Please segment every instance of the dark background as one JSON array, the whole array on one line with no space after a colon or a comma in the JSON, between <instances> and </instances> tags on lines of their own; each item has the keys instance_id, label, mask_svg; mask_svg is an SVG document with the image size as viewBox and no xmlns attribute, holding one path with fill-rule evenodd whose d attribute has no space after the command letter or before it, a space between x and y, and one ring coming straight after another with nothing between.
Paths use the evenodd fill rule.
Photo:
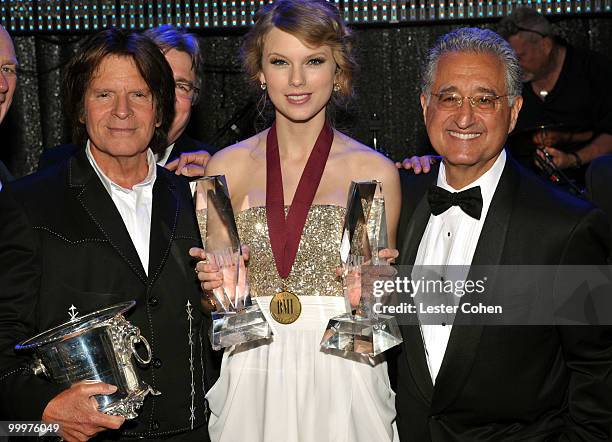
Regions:
<instances>
[{"instance_id":1,"label":"dark background","mask_svg":"<svg viewBox=\"0 0 612 442\"><path fill-rule=\"evenodd\" d=\"M405 156L427 152L427 142L420 111L418 88L421 63L427 49L437 37L455 28L468 25L494 27L494 21L462 22L356 27L357 53L361 69L356 82L356 96L345 109L337 110L336 127L370 146L374 129L379 126L378 141L395 161ZM61 112L62 102L61 78L64 67L83 35L37 35L14 36L18 59L21 64L17 91L10 111L0 129L0 157L17 177L35 171L41 149L70 141L69 131ZM265 127L265 120L258 115L257 103L260 90L254 90L247 83L238 58L238 52L244 29L201 34L203 52L205 59L203 88L200 102L194 110L188 132L193 137L218 146L226 146ZM548 17L558 27L559 34L578 48L590 48L612 58L612 17L601 16ZM222 131L234 123L238 131ZM374 113L378 115L379 121L371 120Z\"/></svg>"}]
</instances>

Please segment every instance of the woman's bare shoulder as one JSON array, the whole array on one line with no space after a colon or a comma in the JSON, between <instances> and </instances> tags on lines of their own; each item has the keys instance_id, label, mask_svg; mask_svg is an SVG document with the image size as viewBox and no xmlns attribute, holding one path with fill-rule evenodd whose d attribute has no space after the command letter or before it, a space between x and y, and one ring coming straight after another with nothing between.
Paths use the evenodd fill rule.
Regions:
<instances>
[{"instance_id":1,"label":"woman's bare shoulder","mask_svg":"<svg viewBox=\"0 0 612 442\"><path fill-rule=\"evenodd\" d=\"M371 148L348 136L338 132L339 145L338 154L342 161L361 173L369 171L375 171L379 174L385 175L398 173L393 161Z\"/></svg>"},{"instance_id":2,"label":"woman's bare shoulder","mask_svg":"<svg viewBox=\"0 0 612 442\"><path fill-rule=\"evenodd\" d=\"M250 167L252 163L261 153L261 142L264 131L230 146L223 148L214 154L207 165L206 173L210 175L215 174L227 173L229 170L238 171L244 167Z\"/></svg>"}]
</instances>

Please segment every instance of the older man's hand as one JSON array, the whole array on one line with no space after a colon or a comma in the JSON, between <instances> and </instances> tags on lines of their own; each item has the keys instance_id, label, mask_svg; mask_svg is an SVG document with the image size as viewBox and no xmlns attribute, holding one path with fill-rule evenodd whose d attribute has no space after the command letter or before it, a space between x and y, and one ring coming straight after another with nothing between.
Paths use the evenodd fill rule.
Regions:
<instances>
[{"instance_id":1,"label":"older man's hand","mask_svg":"<svg viewBox=\"0 0 612 442\"><path fill-rule=\"evenodd\" d=\"M414 174L427 173L431 170L431 166L441 159L441 157L433 155L426 155L422 156L415 156L408 158L403 159L401 162L396 162L395 164L398 169L402 168L408 170L413 170Z\"/></svg>"},{"instance_id":2,"label":"older man's hand","mask_svg":"<svg viewBox=\"0 0 612 442\"><path fill-rule=\"evenodd\" d=\"M228 276L230 281L235 275L236 267L228 266L222 268L216 263L214 255L208 255L204 249L196 247L192 247L188 252L191 257L199 259L196 265L195 270L204 295L202 302L203 307L208 311L233 309L232 304L236 305L235 299L228 299L222 295L216 297L213 291L214 290L224 285L224 273ZM243 288L247 286L246 275L246 264L249 259L249 246L243 245L239 264L240 270L237 283L239 287ZM246 296L247 290L242 290L243 295ZM244 298L240 298L240 302L244 302Z\"/></svg>"},{"instance_id":3,"label":"older man's hand","mask_svg":"<svg viewBox=\"0 0 612 442\"><path fill-rule=\"evenodd\" d=\"M166 164L165 168L171 171L174 171L176 175L181 175L189 177L204 176L205 172L206 166L211 156L207 151L199 151L182 153L180 157Z\"/></svg>"},{"instance_id":4,"label":"older man's hand","mask_svg":"<svg viewBox=\"0 0 612 442\"><path fill-rule=\"evenodd\" d=\"M117 387L101 382L89 382L85 381L73 385L56 396L48 403L43 413L42 421L49 424L53 423L60 425L59 435L66 441L85 441L93 437L100 432L110 429L119 429L126 419L119 416L110 416L99 411L97 402L94 395L115 393Z\"/></svg>"}]
</instances>

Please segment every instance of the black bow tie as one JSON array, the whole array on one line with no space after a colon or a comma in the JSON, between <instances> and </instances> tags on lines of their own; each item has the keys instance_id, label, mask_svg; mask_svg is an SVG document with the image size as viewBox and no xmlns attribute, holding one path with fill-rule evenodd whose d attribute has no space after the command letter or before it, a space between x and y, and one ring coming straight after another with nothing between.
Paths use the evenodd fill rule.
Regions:
<instances>
[{"instance_id":1,"label":"black bow tie","mask_svg":"<svg viewBox=\"0 0 612 442\"><path fill-rule=\"evenodd\" d=\"M452 206L459 206L467 215L478 220L480 219L482 210L483 202L480 187L478 186L459 192L452 193L443 189L438 186L433 186L429 188L427 198L433 215L438 215L446 211Z\"/></svg>"}]
</instances>

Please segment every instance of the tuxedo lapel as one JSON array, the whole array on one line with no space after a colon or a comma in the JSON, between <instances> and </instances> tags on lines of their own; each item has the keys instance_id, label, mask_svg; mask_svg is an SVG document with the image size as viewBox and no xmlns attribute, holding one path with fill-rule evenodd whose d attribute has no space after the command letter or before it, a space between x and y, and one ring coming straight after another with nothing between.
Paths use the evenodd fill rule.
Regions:
<instances>
[{"instance_id":1,"label":"tuxedo lapel","mask_svg":"<svg viewBox=\"0 0 612 442\"><path fill-rule=\"evenodd\" d=\"M166 260L176 231L179 209L179 201L175 184L170 182L166 171L160 167L157 168L157 177L153 191L153 203L151 223L150 249L149 256L149 280L151 285L156 280Z\"/></svg>"},{"instance_id":2,"label":"tuxedo lapel","mask_svg":"<svg viewBox=\"0 0 612 442\"><path fill-rule=\"evenodd\" d=\"M424 196L418 204L404 232L400 232L404 237L402 248L399 261L401 265L414 265L420 242L431 214L431 211L427 200Z\"/></svg>"},{"instance_id":3,"label":"tuxedo lapel","mask_svg":"<svg viewBox=\"0 0 612 442\"><path fill-rule=\"evenodd\" d=\"M432 413L439 413L454 400L463 388L470 374L478 348L483 330L483 325L469 325L470 318L459 309L454 324L439 373L437 377L432 405ZM514 192L518 184L518 173L512 159L508 155L505 167L488 211L478 242L472 262L472 266L486 265L491 266L503 263L502 257L513 206ZM479 270L471 267L467 280L476 280L481 279L486 275L480 275ZM495 286L495 275L487 274L487 284L490 288ZM461 302L469 302L468 295ZM490 294L495 294L493 289Z\"/></svg>"},{"instance_id":4,"label":"tuxedo lapel","mask_svg":"<svg viewBox=\"0 0 612 442\"><path fill-rule=\"evenodd\" d=\"M413 265L415 260L419 245L430 216L431 212L426 196L430 186L436 183L439 169L439 165L435 165L429 173L416 176L412 172L401 171L402 193L402 206L400 220L398 228L398 243L400 247L399 263L402 265Z\"/></svg>"},{"instance_id":5,"label":"tuxedo lapel","mask_svg":"<svg viewBox=\"0 0 612 442\"><path fill-rule=\"evenodd\" d=\"M506 237L511 218L514 202L515 192L518 187L519 179L517 166L509 155L507 155L506 162L504 169L491 203L473 258L472 265L476 266L481 265L494 265L502 263L502 257L504 249Z\"/></svg>"},{"instance_id":6,"label":"tuxedo lapel","mask_svg":"<svg viewBox=\"0 0 612 442\"><path fill-rule=\"evenodd\" d=\"M431 404L433 397L434 387L430 372L427 364L426 355L421 332L420 325L410 325L400 326L403 340L402 347L402 354L406 359L414 382L426 403Z\"/></svg>"},{"instance_id":7,"label":"tuxedo lapel","mask_svg":"<svg viewBox=\"0 0 612 442\"><path fill-rule=\"evenodd\" d=\"M181 154L196 151L201 150L201 143L188 136L186 133L183 133L175 142L168 159L168 163L180 157Z\"/></svg>"},{"instance_id":8,"label":"tuxedo lapel","mask_svg":"<svg viewBox=\"0 0 612 442\"><path fill-rule=\"evenodd\" d=\"M147 278L144 269L122 219L111 198L90 164L83 149L70 159L69 168L69 185L75 196L101 233L105 236L112 246L141 280L146 284Z\"/></svg>"},{"instance_id":9,"label":"tuxedo lapel","mask_svg":"<svg viewBox=\"0 0 612 442\"><path fill-rule=\"evenodd\" d=\"M184 146L185 142L184 138L185 136L183 133L175 142L172 149L167 161L167 163L169 163L174 160L180 157L180 155L184 150Z\"/></svg>"},{"instance_id":10,"label":"tuxedo lapel","mask_svg":"<svg viewBox=\"0 0 612 442\"><path fill-rule=\"evenodd\" d=\"M397 234L402 236L399 264L405 266L413 266L418 250L420 242L428 222L431 212L426 196L428 187L436 181L438 170L437 166L428 176L412 177L408 180L403 180L402 192L403 196L402 218L401 227ZM420 326L415 318L416 325L409 325L401 326L403 341L402 348L415 384L427 403L431 403L433 392L433 384L427 363Z\"/></svg>"},{"instance_id":11,"label":"tuxedo lapel","mask_svg":"<svg viewBox=\"0 0 612 442\"><path fill-rule=\"evenodd\" d=\"M2 161L0 161L0 183L6 183L12 180L12 177L10 173Z\"/></svg>"}]
</instances>

